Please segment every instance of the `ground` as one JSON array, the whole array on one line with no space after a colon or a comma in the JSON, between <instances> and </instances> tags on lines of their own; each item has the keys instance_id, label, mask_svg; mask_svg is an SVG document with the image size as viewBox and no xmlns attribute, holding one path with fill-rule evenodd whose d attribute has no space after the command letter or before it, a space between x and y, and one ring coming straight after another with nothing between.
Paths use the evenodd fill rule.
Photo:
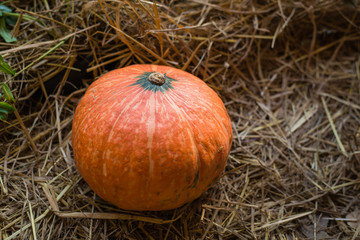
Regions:
<instances>
[{"instance_id":1,"label":"ground","mask_svg":"<svg viewBox=\"0 0 360 240\"><path fill-rule=\"evenodd\" d=\"M80 1L74 0L17 1L2 1L13 13L0 9L0 27L3 37L0 42L0 53L4 60L16 73L1 73L1 81L6 83L14 95L16 112L7 114L7 120L0 122L0 239L354 239L360 239L359 209L360 197L360 10L356 1L332 1L328 0L304 1L299 0L237 1L199 0L169 1ZM129 212L117 208L99 198L80 177L74 163L71 142L71 125L75 108L90 83L109 70L135 64L150 64L173 66L194 74L215 90L224 102L232 121L234 139L226 168L219 182L195 201L175 210L159 212ZM2 95L1 101L11 103Z\"/></svg>"}]
</instances>

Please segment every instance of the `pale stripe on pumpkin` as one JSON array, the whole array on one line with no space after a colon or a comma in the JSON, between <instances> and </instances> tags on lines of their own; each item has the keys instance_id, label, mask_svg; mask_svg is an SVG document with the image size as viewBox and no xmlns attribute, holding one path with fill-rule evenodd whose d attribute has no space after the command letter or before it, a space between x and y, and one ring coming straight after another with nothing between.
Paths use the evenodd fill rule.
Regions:
<instances>
[{"instance_id":1,"label":"pale stripe on pumpkin","mask_svg":"<svg viewBox=\"0 0 360 240\"><path fill-rule=\"evenodd\" d=\"M175 103L170 94L170 92L174 92L174 90L170 90L168 93L163 95L164 97L177 113L178 117L183 120L187 124L188 128L187 131L189 135L190 140L191 140L193 152L196 157L196 163L193 165L196 165L196 170L194 174L194 179L196 176L196 174L198 174L200 167L200 163L198 151L197 147L194 140L194 135L192 127L190 123L189 122L189 118L185 117L186 113Z\"/></svg>"},{"instance_id":2,"label":"pale stripe on pumpkin","mask_svg":"<svg viewBox=\"0 0 360 240\"><path fill-rule=\"evenodd\" d=\"M131 110L132 104L138 100L142 95L144 91L145 90L141 90L137 92L135 96L134 96L131 94L129 94L126 98L130 97L128 98L132 97L132 101L131 99L130 102L125 105L121 112L117 115L115 120L112 124L112 128L109 133L108 136L106 143L106 145L108 145L114 135L114 129L117 125L117 123L123 114L127 112L127 110ZM106 152L104 152L102 158L104 159ZM122 103L123 105L124 101L124 99L120 104Z\"/></svg>"},{"instance_id":3,"label":"pale stripe on pumpkin","mask_svg":"<svg viewBox=\"0 0 360 240\"><path fill-rule=\"evenodd\" d=\"M214 109L212 108L216 107L224 111L226 111L223 106L220 106L212 102L210 106L208 103L209 102L202 101L204 100L200 97L198 97L196 103L198 105L199 105L205 109L206 109L206 112L213 114L219 125L224 131L223 133L227 139L229 138L229 134L228 130L225 126L223 122L224 118L219 115L219 110L215 111L213 111ZM175 91L173 92L171 92L179 101L184 102L184 98ZM188 118L190 117L188 116L187 116Z\"/></svg>"},{"instance_id":4,"label":"pale stripe on pumpkin","mask_svg":"<svg viewBox=\"0 0 360 240\"><path fill-rule=\"evenodd\" d=\"M151 155L153 138L155 130L156 124L155 114L156 104L156 99L155 95L157 94L150 94L150 97L147 102L148 107L150 111L150 114L148 120L147 133L148 141L147 145L149 149L149 180L151 183L151 179L153 174L154 165L154 162Z\"/></svg>"}]
</instances>

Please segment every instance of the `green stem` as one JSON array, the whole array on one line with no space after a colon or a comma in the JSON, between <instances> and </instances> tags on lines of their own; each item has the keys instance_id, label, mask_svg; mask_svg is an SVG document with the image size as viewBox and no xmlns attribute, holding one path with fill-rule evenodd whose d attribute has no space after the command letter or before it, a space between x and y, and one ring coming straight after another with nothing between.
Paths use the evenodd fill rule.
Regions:
<instances>
[{"instance_id":1,"label":"green stem","mask_svg":"<svg viewBox=\"0 0 360 240\"><path fill-rule=\"evenodd\" d=\"M35 21L35 20L39 22L45 27L46 27L46 24L40 19L38 19L29 15L23 14L22 17L24 20L31 21ZM21 17L20 16L20 14L18 13L3 12L2 14L5 16Z\"/></svg>"},{"instance_id":2,"label":"green stem","mask_svg":"<svg viewBox=\"0 0 360 240\"><path fill-rule=\"evenodd\" d=\"M45 57L50 53L56 49L63 44L66 40L64 40L62 41L57 44L52 48L42 55L37 59L27 66L19 71L19 72L16 73L15 77L19 75L21 73L28 69L32 66L37 62L44 58Z\"/></svg>"}]
</instances>

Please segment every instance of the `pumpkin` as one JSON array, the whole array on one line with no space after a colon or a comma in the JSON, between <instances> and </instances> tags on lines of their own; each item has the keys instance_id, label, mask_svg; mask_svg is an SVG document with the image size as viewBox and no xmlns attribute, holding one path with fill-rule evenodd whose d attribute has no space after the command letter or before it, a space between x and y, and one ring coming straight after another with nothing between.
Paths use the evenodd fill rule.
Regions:
<instances>
[{"instance_id":1,"label":"pumpkin","mask_svg":"<svg viewBox=\"0 0 360 240\"><path fill-rule=\"evenodd\" d=\"M232 142L232 133L231 122L223 103L216 93L201 80L189 73L172 67L152 65L134 65L110 71L91 84L76 108L72 129L72 144L75 162L79 172L95 193L105 200L125 210L148 210L153 211L177 208L197 198L219 179L225 167Z\"/></svg>"}]
</instances>

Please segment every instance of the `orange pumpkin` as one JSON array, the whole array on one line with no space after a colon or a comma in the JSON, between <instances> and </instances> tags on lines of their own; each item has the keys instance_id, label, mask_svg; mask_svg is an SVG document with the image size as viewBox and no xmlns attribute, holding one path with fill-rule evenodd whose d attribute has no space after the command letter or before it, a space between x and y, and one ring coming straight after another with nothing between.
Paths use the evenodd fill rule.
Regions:
<instances>
[{"instance_id":1,"label":"orange pumpkin","mask_svg":"<svg viewBox=\"0 0 360 240\"><path fill-rule=\"evenodd\" d=\"M91 84L77 107L73 121L72 144L77 167L83 178L99 196L122 209L131 210L164 210L176 208L197 198L213 184L221 175L225 167L232 141L232 133L231 122L223 103L216 93L201 80L187 72L166 66L148 65L134 65L120 69L110 71Z\"/></svg>"}]
</instances>

